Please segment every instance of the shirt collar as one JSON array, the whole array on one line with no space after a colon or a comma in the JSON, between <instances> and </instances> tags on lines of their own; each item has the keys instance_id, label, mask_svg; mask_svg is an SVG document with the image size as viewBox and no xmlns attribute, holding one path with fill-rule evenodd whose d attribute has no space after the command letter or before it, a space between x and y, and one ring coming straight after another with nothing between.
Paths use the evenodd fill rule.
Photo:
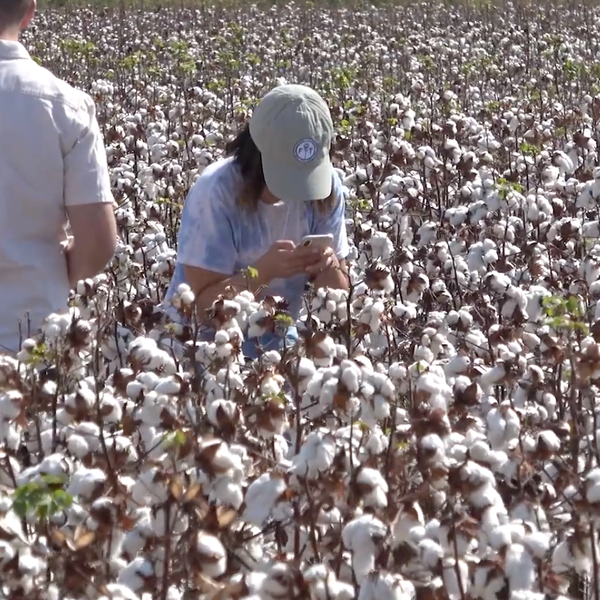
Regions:
<instances>
[{"instance_id":1,"label":"shirt collar","mask_svg":"<svg viewBox=\"0 0 600 600\"><path fill-rule=\"evenodd\" d=\"M15 41L1 40L0 38L0 60L23 59L29 59L30 55L26 49L20 42Z\"/></svg>"}]
</instances>

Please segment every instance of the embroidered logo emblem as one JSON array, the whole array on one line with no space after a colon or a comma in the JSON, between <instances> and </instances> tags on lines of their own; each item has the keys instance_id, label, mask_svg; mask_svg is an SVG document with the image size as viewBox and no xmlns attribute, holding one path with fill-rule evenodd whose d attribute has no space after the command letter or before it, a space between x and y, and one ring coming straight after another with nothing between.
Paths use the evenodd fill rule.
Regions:
<instances>
[{"instance_id":1,"label":"embroidered logo emblem","mask_svg":"<svg viewBox=\"0 0 600 600\"><path fill-rule=\"evenodd\" d=\"M315 140L308 138L299 141L295 146L293 152L296 159L301 162L306 163L310 162L317 156L318 146Z\"/></svg>"}]
</instances>

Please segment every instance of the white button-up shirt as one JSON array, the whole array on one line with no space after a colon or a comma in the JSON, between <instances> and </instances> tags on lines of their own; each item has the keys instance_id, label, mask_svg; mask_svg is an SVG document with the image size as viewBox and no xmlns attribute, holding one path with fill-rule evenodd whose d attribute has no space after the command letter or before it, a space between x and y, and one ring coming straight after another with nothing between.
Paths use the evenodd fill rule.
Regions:
<instances>
[{"instance_id":1,"label":"white button-up shirt","mask_svg":"<svg viewBox=\"0 0 600 600\"><path fill-rule=\"evenodd\" d=\"M105 149L97 122L94 103L90 96L60 80L33 61L21 43L0 40L0 352L19 350L19 341L37 332L47 314L66 309L69 291L66 260L60 244L66 239L66 206L82 204L113 202L110 185Z\"/></svg>"}]
</instances>

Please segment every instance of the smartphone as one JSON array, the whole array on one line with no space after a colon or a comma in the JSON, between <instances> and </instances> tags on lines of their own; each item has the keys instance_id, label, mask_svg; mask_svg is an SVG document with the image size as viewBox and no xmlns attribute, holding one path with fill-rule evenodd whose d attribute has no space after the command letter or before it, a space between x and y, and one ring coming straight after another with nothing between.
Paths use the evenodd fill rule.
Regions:
<instances>
[{"instance_id":1,"label":"smartphone","mask_svg":"<svg viewBox=\"0 0 600 600\"><path fill-rule=\"evenodd\" d=\"M321 248L331 247L334 238L333 234L324 234L322 235L309 235L305 236L302 240L301 245L305 247L314 246Z\"/></svg>"}]
</instances>

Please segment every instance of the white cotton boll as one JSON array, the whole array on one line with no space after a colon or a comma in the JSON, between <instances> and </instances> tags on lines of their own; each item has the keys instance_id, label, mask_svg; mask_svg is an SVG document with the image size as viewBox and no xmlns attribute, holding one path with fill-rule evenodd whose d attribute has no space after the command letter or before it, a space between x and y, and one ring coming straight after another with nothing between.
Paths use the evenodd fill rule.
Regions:
<instances>
[{"instance_id":1,"label":"white cotton boll","mask_svg":"<svg viewBox=\"0 0 600 600\"><path fill-rule=\"evenodd\" d=\"M209 496L209 501L214 502L220 505L230 506L236 509L239 509L243 502L244 496L241 486L229 477L223 476L225 477L220 477L214 482L213 487Z\"/></svg>"},{"instance_id":2,"label":"white cotton boll","mask_svg":"<svg viewBox=\"0 0 600 600\"><path fill-rule=\"evenodd\" d=\"M23 398L21 393L16 390L10 390L0 395L0 416L7 420L12 420L17 418L20 414L22 410L22 406Z\"/></svg>"},{"instance_id":3,"label":"white cotton boll","mask_svg":"<svg viewBox=\"0 0 600 600\"><path fill-rule=\"evenodd\" d=\"M423 538L418 544L418 553L422 564L425 568L430 570L435 569L438 567L444 555L444 551L441 545L431 539Z\"/></svg>"},{"instance_id":4,"label":"white cotton boll","mask_svg":"<svg viewBox=\"0 0 600 600\"><path fill-rule=\"evenodd\" d=\"M442 462L445 457L445 446L440 437L436 434L429 434L422 437L418 442L419 448L430 462Z\"/></svg>"},{"instance_id":5,"label":"white cotton boll","mask_svg":"<svg viewBox=\"0 0 600 600\"><path fill-rule=\"evenodd\" d=\"M186 291L179 296L179 299L181 303L181 305L186 306L190 306L194 303L195 297L194 293L190 290L191 291Z\"/></svg>"},{"instance_id":6,"label":"white cotton boll","mask_svg":"<svg viewBox=\"0 0 600 600\"><path fill-rule=\"evenodd\" d=\"M568 541L564 540L555 545L552 555L551 564L552 571L558 574L563 574L571 571L574 565L574 557L570 547Z\"/></svg>"},{"instance_id":7,"label":"white cotton boll","mask_svg":"<svg viewBox=\"0 0 600 600\"><path fill-rule=\"evenodd\" d=\"M358 597L358 600L412 600L416 595L414 586L410 581L406 580L400 575L382 571L379 571L364 579L361 585Z\"/></svg>"},{"instance_id":8,"label":"white cotton boll","mask_svg":"<svg viewBox=\"0 0 600 600\"><path fill-rule=\"evenodd\" d=\"M388 369L388 375L392 381L396 382L401 380L406 379L407 373L408 373L405 365L401 363L396 363L391 364Z\"/></svg>"},{"instance_id":9,"label":"white cotton boll","mask_svg":"<svg viewBox=\"0 0 600 600\"><path fill-rule=\"evenodd\" d=\"M357 368L350 367L342 370L341 376L341 380L344 385L348 391L352 393L356 393L359 391L361 376L360 370Z\"/></svg>"},{"instance_id":10,"label":"white cotton boll","mask_svg":"<svg viewBox=\"0 0 600 600\"><path fill-rule=\"evenodd\" d=\"M207 407L207 416L211 424L216 427L221 426L221 419L224 418L231 421L235 418L237 410L237 405L235 402L223 399L218 399L209 403Z\"/></svg>"},{"instance_id":11,"label":"white cotton boll","mask_svg":"<svg viewBox=\"0 0 600 600\"><path fill-rule=\"evenodd\" d=\"M233 345L229 343L224 343L226 344L221 344L217 345L216 352L217 356L220 358L225 358L230 357L233 353Z\"/></svg>"},{"instance_id":12,"label":"white cotton boll","mask_svg":"<svg viewBox=\"0 0 600 600\"><path fill-rule=\"evenodd\" d=\"M546 430L539 433L537 437L537 448L543 448L548 451L552 453L556 453L560 450L561 442L556 433L550 430Z\"/></svg>"},{"instance_id":13,"label":"white cotton boll","mask_svg":"<svg viewBox=\"0 0 600 600\"><path fill-rule=\"evenodd\" d=\"M86 499L90 498L106 481L106 473L100 469L88 469L84 467L80 467L72 474L67 491L72 497L80 497Z\"/></svg>"},{"instance_id":14,"label":"white cotton boll","mask_svg":"<svg viewBox=\"0 0 600 600\"><path fill-rule=\"evenodd\" d=\"M150 372L144 372L138 375L137 379L143 386L145 391L149 392L154 390L160 381L160 377L158 374Z\"/></svg>"},{"instance_id":15,"label":"white cotton boll","mask_svg":"<svg viewBox=\"0 0 600 600\"><path fill-rule=\"evenodd\" d=\"M227 567L227 554L222 544L218 538L201 531L197 534L194 559L197 558L197 563L203 573L213 578L223 575Z\"/></svg>"},{"instance_id":16,"label":"white cotton boll","mask_svg":"<svg viewBox=\"0 0 600 600\"><path fill-rule=\"evenodd\" d=\"M375 469L369 468L363 468L360 472L356 480L359 485L364 486L364 489L369 490L363 497L364 505L369 507L382 508L387 506L387 494L389 489L387 483L380 472Z\"/></svg>"},{"instance_id":17,"label":"white cotton boll","mask_svg":"<svg viewBox=\"0 0 600 600\"><path fill-rule=\"evenodd\" d=\"M600 501L600 467L592 470L587 474L585 479L586 493L586 498L588 502L592 503L596 503Z\"/></svg>"},{"instance_id":18,"label":"white cotton boll","mask_svg":"<svg viewBox=\"0 0 600 600\"><path fill-rule=\"evenodd\" d=\"M166 501L168 494L168 490L161 478L159 470L155 467L142 472L136 480L134 485L131 490L131 496L133 501L140 506L145 506L148 500L151 503L158 503Z\"/></svg>"},{"instance_id":19,"label":"white cotton boll","mask_svg":"<svg viewBox=\"0 0 600 600\"><path fill-rule=\"evenodd\" d=\"M501 567L491 564L490 565L487 561L476 566L473 578L473 583L470 590L470 594L475 598L481 598L481 600L497 600L500 594L504 592L507 584L504 572Z\"/></svg>"},{"instance_id":20,"label":"white cotton boll","mask_svg":"<svg viewBox=\"0 0 600 600\"><path fill-rule=\"evenodd\" d=\"M424 517L422 510L417 501L411 504L401 506L392 524L392 535L394 548L406 543L414 546L419 543L425 534Z\"/></svg>"},{"instance_id":21,"label":"white cotton boll","mask_svg":"<svg viewBox=\"0 0 600 600\"><path fill-rule=\"evenodd\" d=\"M342 540L345 547L352 552L360 552L363 547L368 550L374 547L377 540L384 538L387 532L387 528L382 521L370 514L365 514L354 519L345 525L342 531Z\"/></svg>"},{"instance_id":22,"label":"white cotton boll","mask_svg":"<svg viewBox=\"0 0 600 600\"><path fill-rule=\"evenodd\" d=\"M316 368L314 364L310 359L306 357L302 357L299 362L298 369L298 376L303 379L310 378L314 376L316 372Z\"/></svg>"},{"instance_id":23,"label":"white cotton boll","mask_svg":"<svg viewBox=\"0 0 600 600\"><path fill-rule=\"evenodd\" d=\"M275 350L271 350L266 352L262 355L261 360L265 365L270 365L274 366L279 364L281 361L281 354Z\"/></svg>"},{"instance_id":24,"label":"white cotton boll","mask_svg":"<svg viewBox=\"0 0 600 600\"><path fill-rule=\"evenodd\" d=\"M480 509L486 509L494 506L496 511L500 510L503 506L502 498L492 483L485 483L478 487L467 496L467 502L474 507Z\"/></svg>"},{"instance_id":25,"label":"white cotton boll","mask_svg":"<svg viewBox=\"0 0 600 600\"><path fill-rule=\"evenodd\" d=\"M463 560L456 561L454 558L446 558L443 562L442 579L444 584L445 592L448 596L449 600L458 600L462 598L465 590L469 588L469 569L467 563Z\"/></svg>"},{"instance_id":26,"label":"white cotton boll","mask_svg":"<svg viewBox=\"0 0 600 600\"><path fill-rule=\"evenodd\" d=\"M145 581L154 575L154 571L152 563L142 557L137 557L124 568L119 574L117 582L127 587L134 592L144 587Z\"/></svg>"},{"instance_id":27,"label":"white cotton boll","mask_svg":"<svg viewBox=\"0 0 600 600\"><path fill-rule=\"evenodd\" d=\"M71 434L68 438L67 443L67 449L75 458L82 459L89 454L90 450L85 438L79 435L75 434Z\"/></svg>"},{"instance_id":28,"label":"white cotton boll","mask_svg":"<svg viewBox=\"0 0 600 600\"><path fill-rule=\"evenodd\" d=\"M230 340L229 334L225 331L224 330L220 330L215 333L214 342L217 344L224 344L229 342Z\"/></svg>"},{"instance_id":29,"label":"white cotton boll","mask_svg":"<svg viewBox=\"0 0 600 600\"><path fill-rule=\"evenodd\" d=\"M335 437L315 430L308 435L303 444L298 455L294 456L292 460L292 471L299 477L310 479L314 479L318 477L321 472L325 472L332 466L335 455L336 448Z\"/></svg>"},{"instance_id":30,"label":"white cotton boll","mask_svg":"<svg viewBox=\"0 0 600 600\"><path fill-rule=\"evenodd\" d=\"M435 357L432 351L428 348L424 346L416 346L413 354L413 358L416 362L421 361L429 364L432 363Z\"/></svg>"},{"instance_id":31,"label":"white cotton boll","mask_svg":"<svg viewBox=\"0 0 600 600\"><path fill-rule=\"evenodd\" d=\"M281 382L279 377L268 375L261 382L260 386L260 390L263 395L270 396L277 396L281 391Z\"/></svg>"},{"instance_id":32,"label":"white cotton boll","mask_svg":"<svg viewBox=\"0 0 600 600\"><path fill-rule=\"evenodd\" d=\"M538 559L543 559L551 548L553 533L551 532L535 531L526 535L523 540L523 544L529 553L534 557Z\"/></svg>"},{"instance_id":33,"label":"white cotton boll","mask_svg":"<svg viewBox=\"0 0 600 600\"><path fill-rule=\"evenodd\" d=\"M386 398L379 394L375 394L372 399L373 405L373 415L377 421L381 421L389 417L391 410L390 405Z\"/></svg>"},{"instance_id":34,"label":"white cotton boll","mask_svg":"<svg viewBox=\"0 0 600 600\"><path fill-rule=\"evenodd\" d=\"M143 384L139 381L133 381L128 383L126 389L126 393L129 398L133 400L137 400L144 390Z\"/></svg>"},{"instance_id":35,"label":"white cotton boll","mask_svg":"<svg viewBox=\"0 0 600 600\"><path fill-rule=\"evenodd\" d=\"M478 440L473 443L469 448L469 454L472 460L485 463L488 462L491 452L490 448L487 442L483 440Z\"/></svg>"},{"instance_id":36,"label":"white cotton boll","mask_svg":"<svg viewBox=\"0 0 600 600\"><path fill-rule=\"evenodd\" d=\"M264 473L252 482L246 491L245 498L245 509L240 518L247 523L261 527L271 513L278 499L286 489L286 483L282 478L274 477L272 478L270 473Z\"/></svg>"},{"instance_id":37,"label":"white cotton boll","mask_svg":"<svg viewBox=\"0 0 600 600\"><path fill-rule=\"evenodd\" d=\"M97 600L140 600L140 598L133 590L126 586L121 584L110 583L105 586L106 591L107 595L102 596ZM125 562L125 567L127 564Z\"/></svg>"},{"instance_id":38,"label":"white cotton boll","mask_svg":"<svg viewBox=\"0 0 600 600\"><path fill-rule=\"evenodd\" d=\"M531 556L523 545L519 544L512 544L506 549L505 560L505 572L508 579L510 590L529 590L533 589L536 579L536 566Z\"/></svg>"},{"instance_id":39,"label":"white cotton boll","mask_svg":"<svg viewBox=\"0 0 600 600\"><path fill-rule=\"evenodd\" d=\"M154 389L154 391L158 394L174 395L179 393L181 389L181 381L175 377L171 376L162 379L159 381Z\"/></svg>"},{"instance_id":40,"label":"white cotton boll","mask_svg":"<svg viewBox=\"0 0 600 600\"><path fill-rule=\"evenodd\" d=\"M379 520L372 515L367 514L356 518L347 524L342 531L342 541L344 545L352 554L352 567L358 583L361 585L371 571L372 572L375 565L375 552L380 542L386 534L387 530L386 526Z\"/></svg>"}]
</instances>

